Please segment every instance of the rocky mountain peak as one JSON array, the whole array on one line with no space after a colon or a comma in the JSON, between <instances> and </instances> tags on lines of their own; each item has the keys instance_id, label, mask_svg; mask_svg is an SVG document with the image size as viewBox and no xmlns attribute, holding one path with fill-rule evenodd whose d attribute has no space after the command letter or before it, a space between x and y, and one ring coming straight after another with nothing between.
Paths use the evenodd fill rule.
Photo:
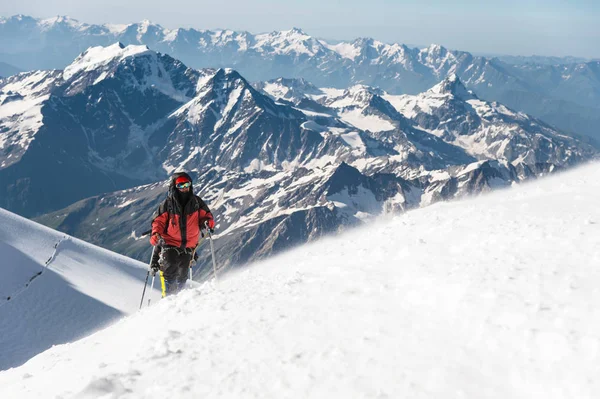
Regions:
<instances>
[{"instance_id":1,"label":"rocky mountain peak","mask_svg":"<svg viewBox=\"0 0 600 399\"><path fill-rule=\"evenodd\" d=\"M288 101L296 104L314 95L320 96L324 95L323 91L308 81L302 78L281 78L274 79L264 82L253 82L253 87L268 94L271 97L275 99Z\"/></svg>"},{"instance_id":2,"label":"rocky mountain peak","mask_svg":"<svg viewBox=\"0 0 600 399\"><path fill-rule=\"evenodd\" d=\"M351 105L366 106L376 97L379 97L385 94L381 89L359 84L360 85L355 85L345 90L340 98L345 98L351 100L353 104Z\"/></svg>"},{"instance_id":3,"label":"rocky mountain peak","mask_svg":"<svg viewBox=\"0 0 600 399\"><path fill-rule=\"evenodd\" d=\"M451 95L456 98L459 98L464 100L473 99L477 99L477 96L467 89L456 74L454 73L449 75L442 81L427 91L427 94L440 95Z\"/></svg>"},{"instance_id":4,"label":"rocky mountain peak","mask_svg":"<svg viewBox=\"0 0 600 399\"><path fill-rule=\"evenodd\" d=\"M356 47L364 47L370 45L374 42L374 39L369 37L359 37L354 40L353 43Z\"/></svg>"},{"instance_id":5,"label":"rocky mountain peak","mask_svg":"<svg viewBox=\"0 0 600 399\"><path fill-rule=\"evenodd\" d=\"M426 51L431 54L440 55L441 55L445 54L448 50L444 47L438 44L431 44L430 46L426 48Z\"/></svg>"},{"instance_id":6,"label":"rocky mountain peak","mask_svg":"<svg viewBox=\"0 0 600 399\"><path fill-rule=\"evenodd\" d=\"M161 26L162 25L156 24L147 19L143 19L140 23L136 24L137 26L137 30L139 34L146 34L150 32L162 31L165 29Z\"/></svg>"},{"instance_id":7,"label":"rocky mountain peak","mask_svg":"<svg viewBox=\"0 0 600 399\"><path fill-rule=\"evenodd\" d=\"M305 33L302 29L297 27L293 27L293 28L287 31L281 32L283 33L287 36L309 36L309 35Z\"/></svg>"},{"instance_id":8,"label":"rocky mountain peak","mask_svg":"<svg viewBox=\"0 0 600 399\"><path fill-rule=\"evenodd\" d=\"M223 88L230 89L232 88L233 84L240 84L246 87L252 87L236 70L229 68L218 68L209 83L216 87L219 86L223 86Z\"/></svg>"}]
</instances>

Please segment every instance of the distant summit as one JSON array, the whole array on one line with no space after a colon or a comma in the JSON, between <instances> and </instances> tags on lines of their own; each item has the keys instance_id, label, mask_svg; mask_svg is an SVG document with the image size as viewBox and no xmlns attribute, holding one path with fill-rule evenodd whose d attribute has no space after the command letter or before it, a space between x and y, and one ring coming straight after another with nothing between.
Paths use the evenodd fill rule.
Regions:
<instances>
[{"instance_id":1,"label":"distant summit","mask_svg":"<svg viewBox=\"0 0 600 399\"><path fill-rule=\"evenodd\" d=\"M477 99L476 95L465 87L459 78L454 72L448 76L442 81L438 84L433 87L428 91L429 93L443 95L448 94L453 96L464 100L473 99Z\"/></svg>"}]
</instances>

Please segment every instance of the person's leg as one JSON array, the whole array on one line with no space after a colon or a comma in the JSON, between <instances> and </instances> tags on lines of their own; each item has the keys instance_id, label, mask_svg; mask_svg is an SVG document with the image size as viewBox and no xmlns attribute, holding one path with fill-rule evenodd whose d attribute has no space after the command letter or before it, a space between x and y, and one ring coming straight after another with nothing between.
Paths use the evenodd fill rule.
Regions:
<instances>
[{"instance_id":1,"label":"person's leg","mask_svg":"<svg viewBox=\"0 0 600 399\"><path fill-rule=\"evenodd\" d=\"M186 282L189 276L189 268L192 256L191 253L186 252L182 252L179 257L179 261L177 273L177 281L179 290L185 288Z\"/></svg>"},{"instance_id":2,"label":"person's leg","mask_svg":"<svg viewBox=\"0 0 600 399\"><path fill-rule=\"evenodd\" d=\"M161 254L161 284L163 288L163 297L178 292L178 287L179 257L179 248L163 248Z\"/></svg>"}]
</instances>

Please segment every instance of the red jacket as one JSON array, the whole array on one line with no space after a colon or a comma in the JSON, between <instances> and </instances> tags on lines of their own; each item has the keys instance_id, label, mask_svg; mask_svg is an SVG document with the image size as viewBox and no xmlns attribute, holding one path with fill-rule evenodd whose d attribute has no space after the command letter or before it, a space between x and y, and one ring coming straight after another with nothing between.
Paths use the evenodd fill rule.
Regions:
<instances>
[{"instance_id":1,"label":"red jacket","mask_svg":"<svg viewBox=\"0 0 600 399\"><path fill-rule=\"evenodd\" d=\"M183 209L173 195L169 195L159 207L154 216L152 223L152 234L150 241L152 245L158 244L158 237L154 234L157 233L165 240L165 245L182 248L193 248L197 245L200 234L200 228L203 227L205 222L214 218L208 207L200 197L193 195Z\"/></svg>"}]
</instances>

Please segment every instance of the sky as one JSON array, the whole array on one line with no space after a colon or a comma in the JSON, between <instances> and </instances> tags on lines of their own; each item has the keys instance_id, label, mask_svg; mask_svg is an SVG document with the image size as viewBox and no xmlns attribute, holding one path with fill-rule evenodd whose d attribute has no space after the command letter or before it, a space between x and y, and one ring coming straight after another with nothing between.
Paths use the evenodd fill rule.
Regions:
<instances>
[{"instance_id":1,"label":"sky","mask_svg":"<svg viewBox=\"0 0 600 399\"><path fill-rule=\"evenodd\" d=\"M584 57L600 57L600 23L600 2L593 0L506 0L494 1L456 0L452 2L441 0L328 0L229 0L225 3L208 0L170 0L167 8L163 0L132 0L125 2L121 0L84 1L74 0L24 0L17 2L1 2L0 15L5 16L20 14L42 17L66 15L88 23L130 23L148 19L167 28L190 27L201 29L227 28L257 33L299 27L310 35L329 39L350 40L359 37L372 37L382 41L419 45L440 44L453 49L482 53L518 55L570 55Z\"/></svg>"}]
</instances>

